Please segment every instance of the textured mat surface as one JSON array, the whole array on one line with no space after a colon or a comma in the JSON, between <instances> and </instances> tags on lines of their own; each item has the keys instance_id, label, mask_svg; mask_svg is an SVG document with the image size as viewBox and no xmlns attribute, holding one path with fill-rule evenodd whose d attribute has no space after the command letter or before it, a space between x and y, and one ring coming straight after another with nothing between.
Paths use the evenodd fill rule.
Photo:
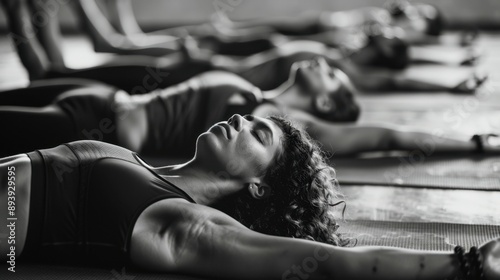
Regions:
<instances>
[{"instance_id":1,"label":"textured mat surface","mask_svg":"<svg viewBox=\"0 0 500 280\"><path fill-rule=\"evenodd\" d=\"M359 220L341 223L339 230L343 233L345 237L356 238L357 242L356 246L387 246L423 250L446 251L452 251L455 245L460 245L466 248L473 246L477 246L492 239L500 237L500 225L469 225L438 223L421 223L374 221L365 221Z\"/></svg>"},{"instance_id":2,"label":"textured mat surface","mask_svg":"<svg viewBox=\"0 0 500 280\"><path fill-rule=\"evenodd\" d=\"M335 159L332 165L336 168L338 178L341 184L346 185L353 184L358 185L362 184L377 185L396 185L414 187L483 190L500 190L500 156L492 156L486 157L482 156L472 155L466 158L437 156L431 157L422 157L423 153L415 154L409 156L399 157L374 158L364 159Z\"/></svg>"}]
</instances>

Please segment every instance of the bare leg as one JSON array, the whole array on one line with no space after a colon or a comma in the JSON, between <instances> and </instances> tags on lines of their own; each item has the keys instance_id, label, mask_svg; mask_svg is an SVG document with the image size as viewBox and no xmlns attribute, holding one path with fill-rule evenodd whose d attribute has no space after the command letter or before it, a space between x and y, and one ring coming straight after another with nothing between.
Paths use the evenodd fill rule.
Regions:
<instances>
[{"instance_id":1,"label":"bare leg","mask_svg":"<svg viewBox=\"0 0 500 280\"><path fill-rule=\"evenodd\" d=\"M111 24L100 9L95 0L75 0L74 3L76 8L76 12L85 30L93 42L96 51L116 53L126 55L139 55L162 56L178 51L178 38L172 37L168 40L159 42L149 40L147 36L140 35L136 38L132 37L128 37L118 32Z\"/></svg>"},{"instance_id":2,"label":"bare leg","mask_svg":"<svg viewBox=\"0 0 500 280\"><path fill-rule=\"evenodd\" d=\"M32 21L33 26L38 30L37 35L38 40L43 47L53 67L64 69L65 65L61 45L62 41L58 19L58 15L62 4L55 0L29 0L29 3L33 12Z\"/></svg>"},{"instance_id":3,"label":"bare leg","mask_svg":"<svg viewBox=\"0 0 500 280\"><path fill-rule=\"evenodd\" d=\"M125 36L117 32L106 18L95 2L94 0L86 1L75 0L74 3L74 7L80 23L92 41L96 51L112 51L127 43Z\"/></svg>"},{"instance_id":4,"label":"bare leg","mask_svg":"<svg viewBox=\"0 0 500 280\"><path fill-rule=\"evenodd\" d=\"M127 36L131 36L139 34L143 34L143 32L136 20L132 7L132 4L130 0L108 0L108 10L111 15L118 21L115 27L118 31Z\"/></svg>"},{"instance_id":5,"label":"bare leg","mask_svg":"<svg viewBox=\"0 0 500 280\"><path fill-rule=\"evenodd\" d=\"M31 23L31 15L27 6L26 0L0 0L7 14L7 19L10 31L9 35L11 36L22 63L28 72L30 80L33 80L41 78L49 68L49 62L46 54L37 39L36 35L39 31L34 29Z\"/></svg>"}]
</instances>

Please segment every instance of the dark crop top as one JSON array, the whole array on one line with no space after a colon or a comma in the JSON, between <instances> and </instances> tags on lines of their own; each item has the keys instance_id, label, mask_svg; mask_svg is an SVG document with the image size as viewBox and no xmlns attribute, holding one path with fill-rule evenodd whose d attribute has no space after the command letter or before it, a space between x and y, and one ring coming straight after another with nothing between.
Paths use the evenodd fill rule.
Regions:
<instances>
[{"instance_id":1,"label":"dark crop top","mask_svg":"<svg viewBox=\"0 0 500 280\"><path fill-rule=\"evenodd\" d=\"M149 127L147 139L143 146L141 153L166 156L177 155L189 155L193 153L197 137L217 122L227 120L233 113L250 114L261 102L261 90L235 74L219 71L211 71L198 76L178 85L150 93L157 95L146 106ZM244 105L235 105L237 110L228 103L230 98L238 93L245 100Z\"/></svg>"},{"instance_id":2,"label":"dark crop top","mask_svg":"<svg viewBox=\"0 0 500 280\"><path fill-rule=\"evenodd\" d=\"M74 264L85 264L89 263L107 266L122 266L129 262L129 252L131 236L135 222L145 208L157 201L169 198L182 198L195 203L186 193L164 179L142 161L137 154L119 146L96 141L77 141L52 148L28 153L32 163L32 181L28 233L25 248L21 256L22 259L34 259L38 261L67 262Z\"/></svg>"}]
</instances>

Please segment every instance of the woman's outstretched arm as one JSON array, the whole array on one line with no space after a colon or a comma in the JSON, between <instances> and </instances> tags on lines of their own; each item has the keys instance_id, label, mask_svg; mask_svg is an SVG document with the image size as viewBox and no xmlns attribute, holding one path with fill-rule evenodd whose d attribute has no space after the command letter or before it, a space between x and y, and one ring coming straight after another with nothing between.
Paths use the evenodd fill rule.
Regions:
<instances>
[{"instance_id":1,"label":"woman's outstretched arm","mask_svg":"<svg viewBox=\"0 0 500 280\"><path fill-rule=\"evenodd\" d=\"M343 248L306 240L265 235L249 230L230 217L212 208L186 202L180 199L161 201L148 215L150 224L155 226L136 227L132 238L131 259L138 265L150 270L191 274L207 277L238 279L409 279L442 279L457 276L459 272L459 263L452 253L431 252L392 248L374 247Z\"/></svg>"},{"instance_id":2,"label":"woman's outstretched arm","mask_svg":"<svg viewBox=\"0 0 500 280\"><path fill-rule=\"evenodd\" d=\"M480 87L488 77L477 70L466 68L458 68L449 66L435 65L431 67L412 67L402 70L395 70L379 68L369 68L357 65L350 59L344 59L330 58L331 55L326 55L329 64L340 69L346 73L357 88L366 92L382 92L394 91L417 92L427 92L445 91L459 93L472 93ZM443 75L437 75L434 73L442 73L447 72L446 79L442 79Z\"/></svg>"},{"instance_id":3,"label":"woman's outstretched arm","mask_svg":"<svg viewBox=\"0 0 500 280\"><path fill-rule=\"evenodd\" d=\"M312 122L306 121L307 130L311 135L322 143L325 149L336 154L349 154L374 151L385 151L396 150L407 151L420 150L427 155L437 152L446 152L455 151L472 152L476 150L477 146L475 142L471 140L472 135L446 135L442 133L433 133L414 128L394 125L384 123L360 125L356 124L336 124L317 119ZM489 146L485 143L485 150L490 151L500 151L500 147ZM291 118L296 118L297 114L293 114ZM315 117L308 116L309 120Z\"/></svg>"},{"instance_id":4,"label":"woman's outstretched arm","mask_svg":"<svg viewBox=\"0 0 500 280\"><path fill-rule=\"evenodd\" d=\"M318 118L306 112L291 109L287 109L286 113L288 117L304 127L309 134L321 144L324 150L338 155L342 155L376 151L402 150L407 151L420 150L426 154L431 154L435 152L444 152L457 151L472 152L477 150L477 143L471 140L472 135L446 135L442 133L434 133L413 128L388 124L389 123L357 124L343 124L328 122ZM259 116L264 116L276 114L284 114L271 105L261 105L252 113ZM484 151L500 152L500 146L498 143L489 145L487 141L483 141ZM494 137L498 142L499 137Z\"/></svg>"}]
</instances>

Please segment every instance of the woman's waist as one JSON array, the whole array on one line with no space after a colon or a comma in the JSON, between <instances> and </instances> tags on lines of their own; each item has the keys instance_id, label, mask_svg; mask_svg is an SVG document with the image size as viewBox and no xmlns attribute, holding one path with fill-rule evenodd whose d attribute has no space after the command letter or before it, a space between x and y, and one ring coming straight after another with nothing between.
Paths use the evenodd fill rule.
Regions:
<instances>
[{"instance_id":1,"label":"woman's waist","mask_svg":"<svg viewBox=\"0 0 500 280\"><path fill-rule=\"evenodd\" d=\"M0 212L0 217L2 221L0 233L6 237L6 242L0 243L0 252L3 257L8 256L8 260L14 259L21 254L25 246L27 232L28 228L30 204L30 193L32 182L32 168L30 158L25 154L22 154L0 159L0 205L2 209Z\"/></svg>"}]
</instances>

